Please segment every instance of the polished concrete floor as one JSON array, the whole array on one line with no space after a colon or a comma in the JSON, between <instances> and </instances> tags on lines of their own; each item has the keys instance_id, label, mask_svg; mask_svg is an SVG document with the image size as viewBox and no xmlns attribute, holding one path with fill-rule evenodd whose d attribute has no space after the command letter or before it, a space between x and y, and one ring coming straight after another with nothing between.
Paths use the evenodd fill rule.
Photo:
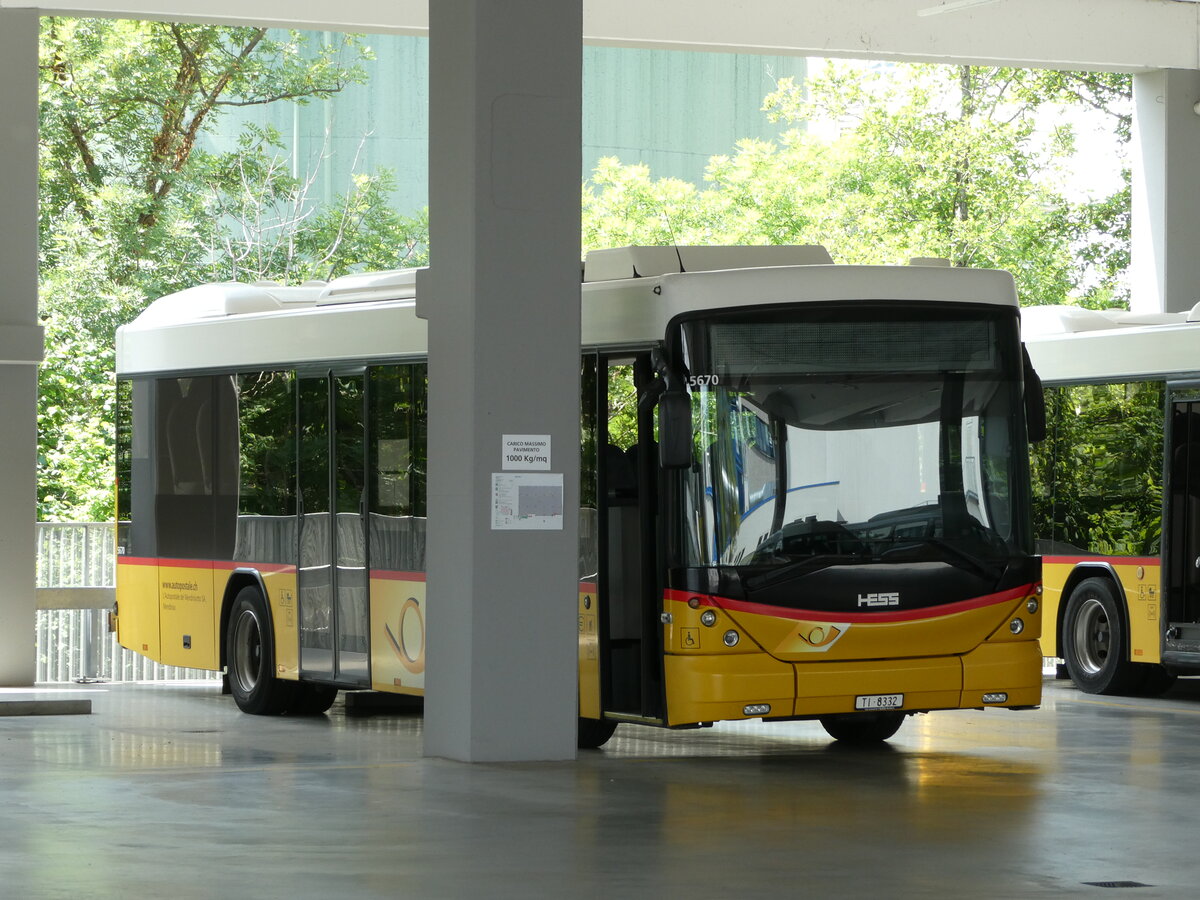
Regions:
<instances>
[{"instance_id":1,"label":"polished concrete floor","mask_svg":"<svg viewBox=\"0 0 1200 900\"><path fill-rule=\"evenodd\" d=\"M468 765L421 757L421 719L413 715L347 716L341 702L319 719L261 719L243 715L215 687L195 684L66 686L37 696L91 698L92 715L0 717L0 898L510 898L974 897L1195 897L1200 891L1200 682L1182 683L1161 699L1097 698L1076 693L1068 683L1048 681L1044 706L1035 712L950 712L910 719L887 747L851 751L830 742L816 723L724 726L697 732L668 732L623 725L605 750L581 753L577 763Z\"/></svg>"}]
</instances>

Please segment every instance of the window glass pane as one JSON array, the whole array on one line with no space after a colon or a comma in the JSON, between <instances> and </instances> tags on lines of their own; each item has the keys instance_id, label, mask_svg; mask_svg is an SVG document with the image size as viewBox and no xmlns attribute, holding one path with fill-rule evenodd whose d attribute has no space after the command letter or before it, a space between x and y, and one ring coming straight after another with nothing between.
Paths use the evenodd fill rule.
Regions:
<instances>
[{"instance_id":1,"label":"window glass pane","mask_svg":"<svg viewBox=\"0 0 1200 900\"><path fill-rule=\"evenodd\" d=\"M333 439L336 464L336 512L359 514L365 499L364 432L365 427L364 414L364 379L362 375L334 376L333 383L336 408Z\"/></svg>"},{"instance_id":2,"label":"window glass pane","mask_svg":"<svg viewBox=\"0 0 1200 900\"><path fill-rule=\"evenodd\" d=\"M1164 386L1161 381L1048 388L1045 393L1047 406L1047 439L1032 447L1035 531L1040 552L1054 554L1088 552L1112 555L1158 556L1161 538Z\"/></svg>"},{"instance_id":3,"label":"window glass pane","mask_svg":"<svg viewBox=\"0 0 1200 900\"><path fill-rule=\"evenodd\" d=\"M1030 542L1025 510L1012 502L1024 489L1024 453L1014 434L1021 415L1014 321L1002 312L946 308L944 318L914 307L886 305L860 313L819 305L787 315L780 313L739 322L731 316L685 325L682 348L693 402L695 464L688 476L684 511L698 538L684 548L691 565L789 567L802 560L819 566L901 564L942 556L998 578L1007 560Z\"/></svg>"},{"instance_id":4,"label":"window glass pane","mask_svg":"<svg viewBox=\"0 0 1200 900\"><path fill-rule=\"evenodd\" d=\"M115 457L116 479L116 518L118 522L128 522L131 518L132 455L133 451L132 443L133 389L132 381L122 380L117 383L116 406L116 442Z\"/></svg>"},{"instance_id":5,"label":"window glass pane","mask_svg":"<svg viewBox=\"0 0 1200 900\"><path fill-rule=\"evenodd\" d=\"M158 470L158 494L170 496L194 496L211 494L213 485L213 455L211 422L213 387L212 378L202 377L159 379L157 409L159 465Z\"/></svg>"},{"instance_id":6,"label":"window glass pane","mask_svg":"<svg viewBox=\"0 0 1200 900\"><path fill-rule=\"evenodd\" d=\"M598 570L599 541L598 536L597 487L597 360L594 355L584 356L581 372L581 458L579 542L579 579L595 578Z\"/></svg>"},{"instance_id":7,"label":"window glass pane","mask_svg":"<svg viewBox=\"0 0 1200 900\"><path fill-rule=\"evenodd\" d=\"M407 572L424 571L425 559L426 425L427 382L425 365L397 365L372 368L370 375L369 404L369 492L371 565L375 569Z\"/></svg>"},{"instance_id":8,"label":"window glass pane","mask_svg":"<svg viewBox=\"0 0 1200 900\"><path fill-rule=\"evenodd\" d=\"M332 380L334 409L333 444L335 467L336 579L338 648L356 654L366 654L369 641L369 608L366 569L365 494L365 373L346 375L335 375ZM352 667L349 657L341 655L338 667L340 672Z\"/></svg>"},{"instance_id":9,"label":"window glass pane","mask_svg":"<svg viewBox=\"0 0 1200 900\"><path fill-rule=\"evenodd\" d=\"M215 455L212 425L214 381L211 377L159 378L156 383L156 458L157 468L155 510L158 555L169 558L214 559L214 501Z\"/></svg>"},{"instance_id":10,"label":"window glass pane","mask_svg":"<svg viewBox=\"0 0 1200 900\"><path fill-rule=\"evenodd\" d=\"M240 444L239 514L244 515L269 516L293 515L295 494L294 378L290 372L258 372L238 376L238 408Z\"/></svg>"},{"instance_id":11,"label":"window glass pane","mask_svg":"<svg viewBox=\"0 0 1200 900\"><path fill-rule=\"evenodd\" d=\"M295 417L295 380L291 372L260 372L238 375L239 465L237 536L234 558L244 562L294 563L296 554L295 494L296 470Z\"/></svg>"}]
</instances>

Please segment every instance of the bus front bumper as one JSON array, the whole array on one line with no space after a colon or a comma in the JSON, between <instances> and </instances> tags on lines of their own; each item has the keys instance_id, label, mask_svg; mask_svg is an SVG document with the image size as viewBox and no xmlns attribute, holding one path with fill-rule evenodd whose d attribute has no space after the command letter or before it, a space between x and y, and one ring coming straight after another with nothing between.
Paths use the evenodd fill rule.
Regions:
<instances>
[{"instance_id":1,"label":"bus front bumper","mask_svg":"<svg viewBox=\"0 0 1200 900\"><path fill-rule=\"evenodd\" d=\"M985 707L1031 707L1040 704L1042 656L1037 640L985 643L965 655L891 660L865 660L788 663L764 654L667 655L665 662L668 725L757 718L802 718L853 712L861 707L859 698L902 695L902 712Z\"/></svg>"}]
</instances>

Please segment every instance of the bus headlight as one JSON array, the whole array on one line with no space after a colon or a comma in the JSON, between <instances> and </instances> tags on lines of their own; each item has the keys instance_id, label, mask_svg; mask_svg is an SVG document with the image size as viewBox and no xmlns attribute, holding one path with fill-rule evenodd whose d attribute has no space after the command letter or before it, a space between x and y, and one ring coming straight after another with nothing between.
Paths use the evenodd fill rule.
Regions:
<instances>
[{"instance_id":1,"label":"bus headlight","mask_svg":"<svg viewBox=\"0 0 1200 900\"><path fill-rule=\"evenodd\" d=\"M1012 634L1017 635L1023 632L1025 625L1022 619L1018 618L1014 618L1010 623L1009 627Z\"/></svg>"},{"instance_id":2,"label":"bus headlight","mask_svg":"<svg viewBox=\"0 0 1200 900\"><path fill-rule=\"evenodd\" d=\"M713 626L716 622L717 618L716 612L710 609L702 613L700 619L702 624L709 627Z\"/></svg>"},{"instance_id":3,"label":"bus headlight","mask_svg":"<svg viewBox=\"0 0 1200 900\"><path fill-rule=\"evenodd\" d=\"M723 636L723 641L726 646L731 648L737 645L740 640L740 634L735 630L732 629L725 632Z\"/></svg>"},{"instance_id":4,"label":"bus headlight","mask_svg":"<svg viewBox=\"0 0 1200 900\"><path fill-rule=\"evenodd\" d=\"M1037 613L1039 606L1038 598L1032 596L1027 599L1026 606L1028 613L1032 615Z\"/></svg>"}]
</instances>

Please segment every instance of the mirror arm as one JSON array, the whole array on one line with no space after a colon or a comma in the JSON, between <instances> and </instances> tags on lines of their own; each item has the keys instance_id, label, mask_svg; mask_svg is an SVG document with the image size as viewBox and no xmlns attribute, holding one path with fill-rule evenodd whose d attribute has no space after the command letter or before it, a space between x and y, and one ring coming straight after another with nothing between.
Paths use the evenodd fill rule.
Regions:
<instances>
[{"instance_id":1,"label":"mirror arm","mask_svg":"<svg viewBox=\"0 0 1200 900\"><path fill-rule=\"evenodd\" d=\"M639 413L648 413L657 405L660 399L667 389L667 384L664 378L660 375L650 382L640 396L638 400L638 409Z\"/></svg>"}]
</instances>

